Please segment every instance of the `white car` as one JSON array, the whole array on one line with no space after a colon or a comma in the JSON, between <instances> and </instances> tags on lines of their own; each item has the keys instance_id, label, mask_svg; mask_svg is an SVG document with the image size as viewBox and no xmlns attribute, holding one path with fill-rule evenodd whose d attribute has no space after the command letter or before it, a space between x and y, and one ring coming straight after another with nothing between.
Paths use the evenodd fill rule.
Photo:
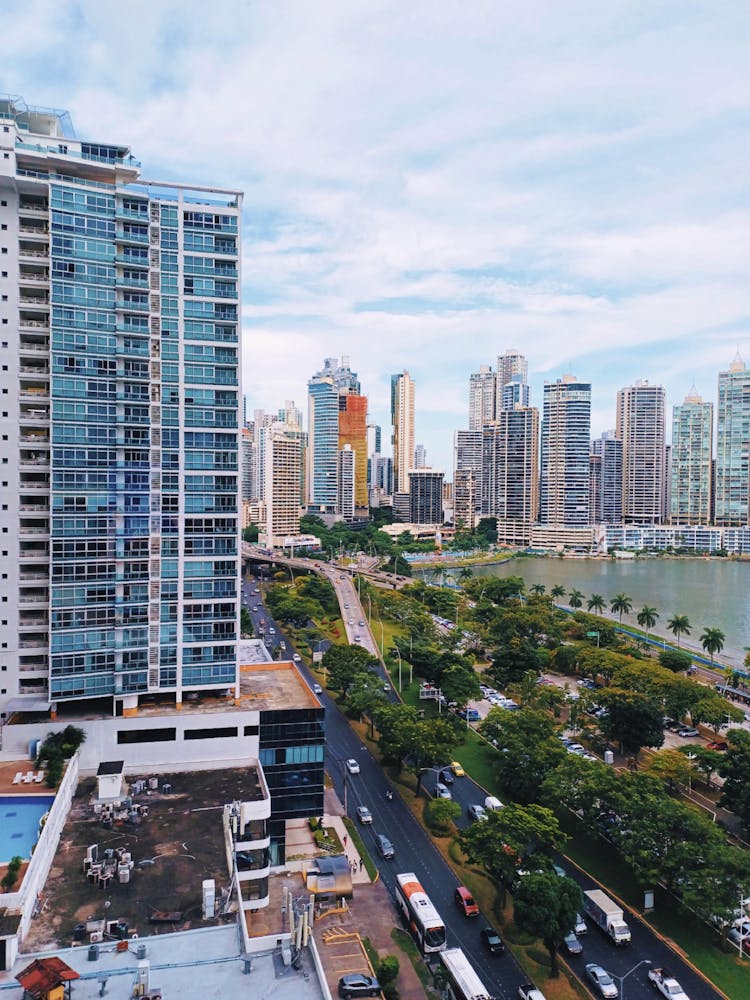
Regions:
<instances>
[{"instance_id":1,"label":"white car","mask_svg":"<svg viewBox=\"0 0 750 1000\"><path fill-rule=\"evenodd\" d=\"M452 799L452 795L450 791L446 785L441 782L437 782L435 786L435 797L437 798Z\"/></svg>"},{"instance_id":2,"label":"white car","mask_svg":"<svg viewBox=\"0 0 750 1000\"><path fill-rule=\"evenodd\" d=\"M363 805L357 807L357 814L360 824L372 824L373 820L372 816L369 809Z\"/></svg>"},{"instance_id":3,"label":"white car","mask_svg":"<svg viewBox=\"0 0 750 1000\"><path fill-rule=\"evenodd\" d=\"M314 683L312 687L313 691L316 695L321 695L323 694L323 690L322 686L318 683Z\"/></svg>"},{"instance_id":4,"label":"white car","mask_svg":"<svg viewBox=\"0 0 750 1000\"><path fill-rule=\"evenodd\" d=\"M527 983L518 987L518 995L521 1000L545 1000L544 994L531 983Z\"/></svg>"},{"instance_id":5,"label":"white car","mask_svg":"<svg viewBox=\"0 0 750 1000\"><path fill-rule=\"evenodd\" d=\"M301 657L299 653L294 653L292 658L294 662L299 662L301 661Z\"/></svg>"},{"instance_id":6,"label":"white car","mask_svg":"<svg viewBox=\"0 0 750 1000\"><path fill-rule=\"evenodd\" d=\"M360 767L358 763L355 758L351 758L346 761L346 767L349 773L353 775L360 773Z\"/></svg>"},{"instance_id":7,"label":"white car","mask_svg":"<svg viewBox=\"0 0 750 1000\"><path fill-rule=\"evenodd\" d=\"M617 986L611 976L604 968L594 963L590 963L585 966L587 974L599 995L607 1000L615 1000L620 995Z\"/></svg>"}]
</instances>

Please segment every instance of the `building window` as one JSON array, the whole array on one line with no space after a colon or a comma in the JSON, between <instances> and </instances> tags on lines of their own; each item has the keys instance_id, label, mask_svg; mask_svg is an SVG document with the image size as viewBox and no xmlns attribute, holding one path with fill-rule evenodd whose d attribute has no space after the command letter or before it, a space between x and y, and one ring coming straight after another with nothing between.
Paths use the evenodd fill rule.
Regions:
<instances>
[{"instance_id":1,"label":"building window","mask_svg":"<svg viewBox=\"0 0 750 1000\"><path fill-rule=\"evenodd\" d=\"M121 745L127 745L156 742L176 741L176 728L157 728L159 729L141 730L122 730L117 732L117 743Z\"/></svg>"},{"instance_id":2,"label":"building window","mask_svg":"<svg viewBox=\"0 0 750 1000\"><path fill-rule=\"evenodd\" d=\"M234 738L238 737L238 727L224 727L222 728L214 728L186 730L184 733L184 740L196 740L222 738Z\"/></svg>"}]
</instances>

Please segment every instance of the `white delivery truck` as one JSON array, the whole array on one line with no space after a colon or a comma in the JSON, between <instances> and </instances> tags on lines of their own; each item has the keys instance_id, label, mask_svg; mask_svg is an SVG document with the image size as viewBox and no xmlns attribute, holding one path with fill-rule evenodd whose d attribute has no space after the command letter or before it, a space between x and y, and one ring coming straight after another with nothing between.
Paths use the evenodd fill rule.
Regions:
<instances>
[{"instance_id":1,"label":"white delivery truck","mask_svg":"<svg viewBox=\"0 0 750 1000\"><path fill-rule=\"evenodd\" d=\"M622 908L612 900L600 889L584 891L584 913L595 922L600 929L610 937L615 944L619 946L629 944L631 940L631 932L625 921Z\"/></svg>"}]
</instances>

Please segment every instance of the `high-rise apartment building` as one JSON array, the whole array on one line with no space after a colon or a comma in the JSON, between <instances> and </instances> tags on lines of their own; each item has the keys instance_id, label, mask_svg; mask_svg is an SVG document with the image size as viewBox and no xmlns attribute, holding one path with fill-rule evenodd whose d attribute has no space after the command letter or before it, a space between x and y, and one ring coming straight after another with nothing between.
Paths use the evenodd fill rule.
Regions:
<instances>
[{"instance_id":1,"label":"high-rise apartment building","mask_svg":"<svg viewBox=\"0 0 750 1000\"><path fill-rule=\"evenodd\" d=\"M307 499L309 508L320 513L341 514L339 480L340 452L346 443L352 447L355 476L355 499L357 507L367 509L367 398L360 395L360 383L356 373L350 369L348 357L324 359L323 369L311 377L308 383L308 401L309 411L307 453Z\"/></svg>"},{"instance_id":2,"label":"high-rise apartment building","mask_svg":"<svg viewBox=\"0 0 750 1000\"><path fill-rule=\"evenodd\" d=\"M633 385L619 390L617 395L616 438L622 442L623 486L623 518L626 523L647 524L659 524L664 520L665 482L665 395L663 387L651 385L645 380L639 380Z\"/></svg>"},{"instance_id":3,"label":"high-rise apartment building","mask_svg":"<svg viewBox=\"0 0 750 1000\"><path fill-rule=\"evenodd\" d=\"M607 431L591 442L590 468L591 472L590 497L590 520L592 524L609 523L617 524L622 522L622 442L615 437L614 431Z\"/></svg>"},{"instance_id":4,"label":"high-rise apartment building","mask_svg":"<svg viewBox=\"0 0 750 1000\"><path fill-rule=\"evenodd\" d=\"M438 525L442 523L443 485L444 474L427 468L421 468L413 471L410 480L410 520L412 524L429 525Z\"/></svg>"},{"instance_id":5,"label":"high-rise apartment building","mask_svg":"<svg viewBox=\"0 0 750 1000\"><path fill-rule=\"evenodd\" d=\"M400 493L409 493L409 476L414 458L415 442L415 384L407 370L391 376L391 418L393 430L393 457L394 491Z\"/></svg>"},{"instance_id":6,"label":"high-rise apartment building","mask_svg":"<svg viewBox=\"0 0 750 1000\"><path fill-rule=\"evenodd\" d=\"M356 490L356 454L350 444L344 444L339 452L338 459L338 511L342 516L344 520L350 522L354 520L356 504L355 500Z\"/></svg>"},{"instance_id":7,"label":"high-rise apartment building","mask_svg":"<svg viewBox=\"0 0 750 1000\"><path fill-rule=\"evenodd\" d=\"M373 460L375 455L380 455L381 451L381 429L379 425L368 422L366 431L367 435L367 481L368 487L374 486L374 475Z\"/></svg>"},{"instance_id":8,"label":"high-rise apartment building","mask_svg":"<svg viewBox=\"0 0 750 1000\"><path fill-rule=\"evenodd\" d=\"M265 455L266 470L265 519L264 531L259 537L260 543L269 547L280 547L287 544L286 540L300 534L301 498L300 490L302 459L302 445L299 428L280 422L275 422L267 429Z\"/></svg>"},{"instance_id":9,"label":"high-rise apartment building","mask_svg":"<svg viewBox=\"0 0 750 1000\"><path fill-rule=\"evenodd\" d=\"M671 461L670 519L674 524L710 525L712 501L713 405L709 402L704 402L693 386L682 404L673 407Z\"/></svg>"},{"instance_id":10,"label":"high-rise apartment building","mask_svg":"<svg viewBox=\"0 0 750 1000\"><path fill-rule=\"evenodd\" d=\"M497 389L497 373L489 366L481 366L479 371L470 375L469 394L469 430L480 430L484 424L494 420L496 411Z\"/></svg>"},{"instance_id":11,"label":"high-rise apartment building","mask_svg":"<svg viewBox=\"0 0 750 1000\"><path fill-rule=\"evenodd\" d=\"M749 502L750 464L750 374L738 352L727 370L719 373L718 383L717 434L715 472L715 524L722 526L739 526L748 524L750 520Z\"/></svg>"},{"instance_id":12,"label":"high-rise apartment building","mask_svg":"<svg viewBox=\"0 0 750 1000\"><path fill-rule=\"evenodd\" d=\"M352 449L354 466L354 506L361 516L366 517L368 509L367 460L367 412L368 404L367 397L347 391L341 391L339 398L339 450L348 445Z\"/></svg>"},{"instance_id":13,"label":"high-rise apartment building","mask_svg":"<svg viewBox=\"0 0 750 1000\"><path fill-rule=\"evenodd\" d=\"M513 408L514 405L529 406L528 365L526 358L512 348L497 357L497 367L495 371L489 366L481 366L479 371L471 374L469 390L469 430L481 430L484 424L493 421L501 410Z\"/></svg>"},{"instance_id":14,"label":"high-rise apartment building","mask_svg":"<svg viewBox=\"0 0 750 1000\"><path fill-rule=\"evenodd\" d=\"M2 691L0 711L12 700L15 709L75 699L105 699L114 714L131 714L145 695L181 704L186 692L238 689L240 430L239 425L240 193L141 180L139 166L125 146L76 139L66 113L32 109L14 99L0 100L0 293L0 380L5 417L0 452L2 487Z\"/></svg>"},{"instance_id":15,"label":"high-rise apartment building","mask_svg":"<svg viewBox=\"0 0 750 1000\"><path fill-rule=\"evenodd\" d=\"M519 408L500 412L496 421L485 425L482 431L481 504L482 515L498 518L498 541L502 543L526 545L530 542L532 526L537 517L539 505L539 416L537 408Z\"/></svg>"},{"instance_id":16,"label":"high-rise apartment building","mask_svg":"<svg viewBox=\"0 0 750 1000\"><path fill-rule=\"evenodd\" d=\"M415 448L414 459L414 469L423 469L428 467L427 459L427 452L426 447L422 444L417 444Z\"/></svg>"},{"instance_id":17,"label":"high-rise apartment building","mask_svg":"<svg viewBox=\"0 0 750 1000\"><path fill-rule=\"evenodd\" d=\"M589 468L591 387L589 383L580 383L571 375L566 375L552 383L545 383L541 441L540 523L549 525L586 526L590 523Z\"/></svg>"},{"instance_id":18,"label":"high-rise apartment building","mask_svg":"<svg viewBox=\"0 0 750 1000\"><path fill-rule=\"evenodd\" d=\"M453 486L454 523L470 530L475 527L481 507L482 489L482 429L477 430L457 430L454 436Z\"/></svg>"},{"instance_id":19,"label":"high-rise apartment building","mask_svg":"<svg viewBox=\"0 0 750 1000\"><path fill-rule=\"evenodd\" d=\"M252 490L254 463L254 450L255 446L253 429L244 425L241 430L241 497L243 501L250 501L253 499Z\"/></svg>"}]
</instances>

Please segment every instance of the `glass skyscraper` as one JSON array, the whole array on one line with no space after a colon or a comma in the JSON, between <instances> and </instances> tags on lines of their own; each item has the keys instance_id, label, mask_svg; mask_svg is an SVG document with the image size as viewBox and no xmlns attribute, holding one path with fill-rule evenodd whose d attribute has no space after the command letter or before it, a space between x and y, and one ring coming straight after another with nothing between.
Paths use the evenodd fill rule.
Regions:
<instances>
[{"instance_id":1,"label":"glass skyscraper","mask_svg":"<svg viewBox=\"0 0 750 1000\"><path fill-rule=\"evenodd\" d=\"M3 667L0 706L97 698L112 699L112 713L129 715L150 694L181 703L186 693L238 687L239 541L240 193L143 180L128 147L77 140L66 113L29 108L17 99L0 100L0 262L3 437L2 445L2 601Z\"/></svg>"},{"instance_id":2,"label":"glass skyscraper","mask_svg":"<svg viewBox=\"0 0 750 1000\"><path fill-rule=\"evenodd\" d=\"M718 382L717 435L715 481L715 524L725 526L739 526L749 524L750 513L750 374L738 352L727 370L719 373Z\"/></svg>"}]
</instances>

